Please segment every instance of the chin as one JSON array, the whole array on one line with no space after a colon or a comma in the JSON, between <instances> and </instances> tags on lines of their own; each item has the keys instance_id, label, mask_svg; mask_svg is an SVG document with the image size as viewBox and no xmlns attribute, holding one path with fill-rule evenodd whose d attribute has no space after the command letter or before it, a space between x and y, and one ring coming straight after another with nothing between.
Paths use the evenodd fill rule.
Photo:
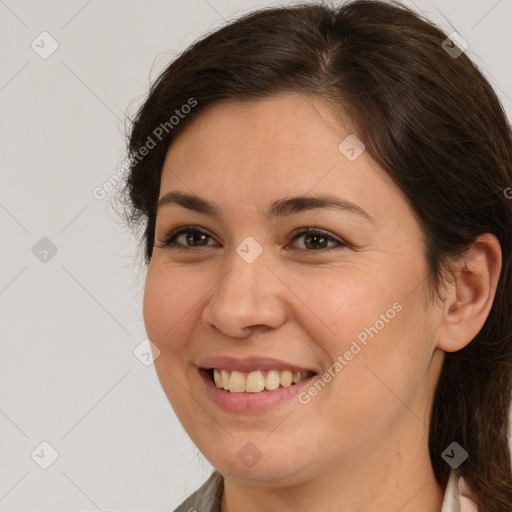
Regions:
<instances>
[{"instance_id":1,"label":"chin","mask_svg":"<svg viewBox=\"0 0 512 512\"><path fill-rule=\"evenodd\" d=\"M282 485L292 485L299 484L313 477L313 460L309 465L306 460L296 461L297 448L292 449L290 454L283 451L277 451L278 447L270 444L267 439L265 447L263 442L269 433L262 433L261 436L253 436L244 435L244 441L229 440L227 446L219 445L217 453L211 453L211 447L203 453L215 469L225 477L245 485L263 485L273 487L278 487Z\"/></svg>"}]
</instances>

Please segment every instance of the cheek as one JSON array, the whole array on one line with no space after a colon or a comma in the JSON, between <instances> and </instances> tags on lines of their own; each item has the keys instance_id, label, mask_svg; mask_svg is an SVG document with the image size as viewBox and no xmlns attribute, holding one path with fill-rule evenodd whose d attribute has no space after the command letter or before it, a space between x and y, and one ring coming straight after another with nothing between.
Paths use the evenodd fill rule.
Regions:
<instances>
[{"instance_id":1,"label":"cheek","mask_svg":"<svg viewBox=\"0 0 512 512\"><path fill-rule=\"evenodd\" d=\"M432 341L432 327L423 307L423 297L420 290L411 294L410 279L399 279L397 274L388 273L368 275L352 269L342 276L339 272L335 283L320 279L314 288L305 278L302 284L307 301L307 313L301 317L302 326L321 349L330 366L325 368L324 378L329 383L318 393L313 389L311 399L330 416L335 430L342 425L355 435L364 437L367 433L360 422L368 426L368 430L397 417L407 404L414 408L417 400L421 401L433 350ZM421 415L421 407L417 406L417 416Z\"/></svg>"},{"instance_id":2,"label":"cheek","mask_svg":"<svg viewBox=\"0 0 512 512\"><path fill-rule=\"evenodd\" d=\"M356 436L361 436L361 440L373 429L387 428L404 412L410 412L413 422L423 415L426 397L428 376L433 349L430 334L423 326L428 323L426 317L421 315L421 305L416 301L409 300L403 303L394 302L397 307L379 309L374 306L366 310L366 316L361 324L361 319L347 321L350 325L351 333L339 338L336 350L330 353L334 361L341 355L343 359L342 367L331 382L332 386L327 402L329 411L333 411L333 425L343 424Z\"/></svg>"},{"instance_id":3,"label":"cheek","mask_svg":"<svg viewBox=\"0 0 512 512\"><path fill-rule=\"evenodd\" d=\"M172 341L177 339L175 333L182 327L183 321L192 311L204 292L199 279L178 269L168 267L162 264L155 263L153 268L150 263L145 283L143 303L143 316L146 329L149 338L162 348L168 346Z\"/></svg>"},{"instance_id":4,"label":"cheek","mask_svg":"<svg viewBox=\"0 0 512 512\"><path fill-rule=\"evenodd\" d=\"M165 312L172 312L172 294L164 293L169 283L164 279L159 279L155 272L150 267L147 274L144 291L143 304L143 317L146 330L149 338L161 348L163 340L163 334L168 327L169 315Z\"/></svg>"},{"instance_id":5,"label":"cheek","mask_svg":"<svg viewBox=\"0 0 512 512\"><path fill-rule=\"evenodd\" d=\"M194 280L194 276L188 276L185 283L184 272L161 265L154 265L148 269L144 290L143 305L143 317L148 338L160 349L160 354L154 364L157 375L170 403L182 422L186 425L190 424L190 397L184 390L184 384L189 382L191 367L185 363L189 357L188 350L192 325L197 322L194 313L198 301L204 293L194 286L189 286ZM199 416L200 411L192 411Z\"/></svg>"},{"instance_id":6,"label":"cheek","mask_svg":"<svg viewBox=\"0 0 512 512\"><path fill-rule=\"evenodd\" d=\"M359 337L362 341L369 336L364 329L373 326L377 320L381 324L380 315L388 313L388 317L395 316L395 311L392 306L395 301L393 291L388 287L382 288L382 282L377 287L375 276L356 268L345 268L336 272L334 280L332 272L326 275L294 280L292 288L300 291L300 297L301 301L296 304L300 308L295 317L300 319L301 326L307 333L309 338L319 345L333 359L349 350L352 342Z\"/></svg>"}]
</instances>

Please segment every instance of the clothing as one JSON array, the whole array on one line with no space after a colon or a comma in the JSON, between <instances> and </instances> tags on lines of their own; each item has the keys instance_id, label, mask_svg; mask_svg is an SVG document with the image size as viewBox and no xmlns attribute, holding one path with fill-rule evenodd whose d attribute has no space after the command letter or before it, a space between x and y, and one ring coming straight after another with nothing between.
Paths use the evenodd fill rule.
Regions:
<instances>
[{"instance_id":1,"label":"clothing","mask_svg":"<svg viewBox=\"0 0 512 512\"><path fill-rule=\"evenodd\" d=\"M443 505L441 512L478 512L476 505L471 498L471 492L469 487L462 476L458 476L456 471L452 470L449 479L445 493Z\"/></svg>"},{"instance_id":2,"label":"clothing","mask_svg":"<svg viewBox=\"0 0 512 512\"><path fill-rule=\"evenodd\" d=\"M194 493L181 504L174 512L220 512L221 499L224 487L223 479L219 472L214 471L207 481ZM478 512L475 503L470 499L471 492L464 479L458 475L456 471L452 470L447 484L442 507L441 512Z\"/></svg>"},{"instance_id":3,"label":"clothing","mask_svg":"<svg viewBox=\"0 0 512 512\"><path fill-rule=\"evenodd\" d=\"M220 512L221 499L224 487L223 477L216 471L214 471L207 481L195 492L184 501L174 512Z\"/></svg>"}]
</instances>

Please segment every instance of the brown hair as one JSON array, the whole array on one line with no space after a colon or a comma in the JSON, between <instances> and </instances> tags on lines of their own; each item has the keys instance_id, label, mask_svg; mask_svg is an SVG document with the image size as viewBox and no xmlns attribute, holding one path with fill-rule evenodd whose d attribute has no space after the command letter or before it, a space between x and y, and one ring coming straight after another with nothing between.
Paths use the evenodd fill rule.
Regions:
<instances>
[{"instance_id":1,"label":"brown hair","mask_svg":"<svg viewBox=\"0 0 512 512\"><path fill-rule=\"evenodd\" d=\"M480 233L492 232L500 241L503 264L492 309L481 331L463 350L447 353L432 407L429 440L430 458L437 481L445 487L451 469L440 454L456 440L470 455L458 469L471 489L480 512L504 512L512 510L512 472L508 435L512 380L512 205L503 191L512 185L512 136L504 111L493 89L465 53L455 58L441 45L447 36L430 22L401 5L379 1L358 0L336 7L314 4L265 9L250 13L197 41L174 60L156 80L135 119L129 139L130 169L122 195L125 199L125 219L130 227L145 230L140 240L147 264L151 259L161 175L165 155L176 134L208 106L231 99L258 100L284 91L317 95L350 118L370 155L402 190L423 229L426 259L431 272L432 298L442 299L441 288L450 257L462 256ZM168 120L175 111L186 112L176 124ZM141 151L151 140L156 144L148 151ZM182 110L182 106L195 102L194 108Z\"/></svg>"}]
</instances>

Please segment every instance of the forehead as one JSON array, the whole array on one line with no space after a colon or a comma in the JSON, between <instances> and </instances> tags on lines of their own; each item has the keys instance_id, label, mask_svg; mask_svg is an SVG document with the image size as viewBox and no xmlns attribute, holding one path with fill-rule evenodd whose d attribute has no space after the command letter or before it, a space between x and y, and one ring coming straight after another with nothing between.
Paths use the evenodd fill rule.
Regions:
<instances>
[{"instance_id":1,"label":"forehead","mask_svg":"<svg viewBox=\"0 0 512 512\"><path fill-rule=\"evenodd\" d=\"M337 112L321 98L311 95L307 96L294 93L284 93L264 99L248 101L232 100L208 106L204 111L197 115L192 121L174 140L167 153L166 163L185 164L193 161L197 163L209 162L217 164L235 162L242 158L247 169L248 164L258 162L260 166L278 161L281 167L296 165L301 168L312 164L316 167L331 163L342 155L338 147L349 135L353 138L356 131L346 116L342 116L341 111ZM368 155L363 154L362 160L368 160ZM388 175L382 171L383 177Z\"/></svg>"},{"instance_id":2,"label":"forehead","mask_svg":"<svg viewBox=\"0 0 512 512\"><path fill-rule=\"evenodd\" d=\"M397 196L402 194L389 177L357 142L354 127L321 98L290 93L255 101L231 101L213 105L200 114L176 137L168 151L162 173L160 197L171 189L189 192L220 202L244 195L262 198L304 195L309 192L334 193L354 202L372 202L370 195L378 196L368 208L378 215L391 207L397 208ZM352 145L355 151L346 153L347 144Z\"/></svg>"},{"instance_id":3,"label":"forehead","mask_svg":"<svg viewBox=\"0 0 512 512\"><path fill-rule=\"evenodd\" d=\"M321 98L290 93L282 94L259 100L246 101L234 100L208 106L206 110L198 115L176 138L170 149L171 154L199 148L206 149L215 148L218 155L222 154L222 149L228 147L231 153L263 150L271 148L279 151L271 153L276 158L288 148L288 157L316 148L318 153L333 146L336 150L338 139L350 128L346 122L342 124L330 107ZM179 151L174 151L177 145Z\"/></svg>"}]
</instances>

